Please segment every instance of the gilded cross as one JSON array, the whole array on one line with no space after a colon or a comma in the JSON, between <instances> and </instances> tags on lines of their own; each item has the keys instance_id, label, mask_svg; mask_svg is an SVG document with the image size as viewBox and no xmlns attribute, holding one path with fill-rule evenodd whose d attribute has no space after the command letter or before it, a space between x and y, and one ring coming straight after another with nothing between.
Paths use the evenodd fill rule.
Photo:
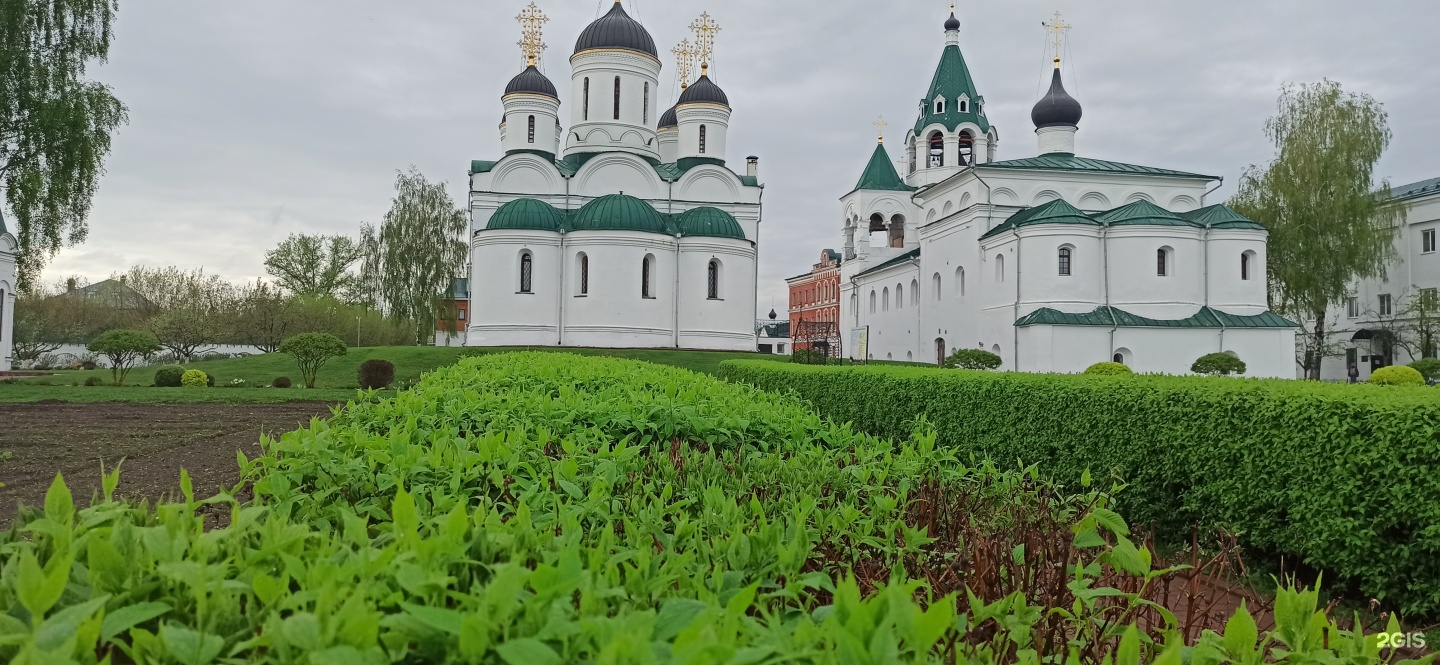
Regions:
<instances>
[{"instance_id":1,"label":"gilded cross","mask_svg":"<svg viewBox=\"0 0 1440 665\"><path fill-rule=\"evenodd\" d=\"M526 60L528 65L534 66L547 47L542 40L543 26L549 19L538 7L533 1L528 7L524 8L517 18L522 27L522 39L518 43Z\"/></svg>"},{"instance_id":2,"label":"gilded cross","mask_svg":"<svg viewBox=\"0 0 1440 665\"><path fill-rule=\"evenodd\" d=\"M1052 19L1041 24L1051 33L1055 53L1054 58L1057 68L1059 67L1060 55L1064 44L1065 38L1072 26L1064 21L1060 12L1057 11Z\"/></svg>"},{"instance_id":3,"label":"gilded cross","mask_svg":"<svg viewBox=\"0 0 1440 665\"><path fill-rule=\"evenodd\" d=\"M691 24L690 28L696 35L695 47L697 55L700 61L703 75L713 59L714 45L715 36L721 29L717 22L705 11L700 17Z\"/></svg>"},{"instance_id":4,"label":"gilded cross","mask_svg":"<svg viewBox=\"0 0 1440 665\"><path fill-rule=\"evenodd\" d=\"M694 69L697 51L692 43L687 39L679 43L672 51L676 58L677 66L677 71L682 89L687 88Z\"/></svg>"},{"instance_id":5,"label":"gilded cross","mask_svg":"<svg viewBox=\"0 0 1440 665\"><path fill-rule=\"evenodd\" d=\"M881 116L872 124L877 127L879 143L883 144L883 140L885 128L890 124Z\"/></svg>"}]
</instances>

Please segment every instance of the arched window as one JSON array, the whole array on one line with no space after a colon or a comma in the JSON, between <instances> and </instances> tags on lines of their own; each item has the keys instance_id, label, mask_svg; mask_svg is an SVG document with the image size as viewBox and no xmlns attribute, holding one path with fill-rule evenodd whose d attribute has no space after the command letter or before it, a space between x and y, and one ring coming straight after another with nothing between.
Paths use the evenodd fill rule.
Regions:
<instances>
[{"instance_id":1,"label":"arched window","mask_svg":"<svg viewBox=\"0 0 1440 665\"><path fill-rule=\"evenodd\" d=\"M968 100L962 99L958 103L958 111L961 113L969 113L969 104Z\"/></svg>"},{"instance_id":2,"label":"arched window","mask_svg":"<svg viewBox=\"0 0 1440 665\"><path fill-rule=\"evenodd\" d=\"M962 298L965 296L966 288L966 277L964 268L962 267L957 267L955 277L957 282L956 295L957 298Z\"/></svg>"},{"instance_id":3,"label":"arched window","mask_svg":"<svg viewBox=\"0 0 1440 665\"><path fill-rule=\"evenodd\" d=\"M620 120L621 104L621 78L617 75L614 79L614 109L613 120Z\"/></svg>"},{"instance_id":4,"label":"arched window","mask_svg":"<svg viewBox=\"0 0 1440 665\"><path fill-rule=\"evenodd\" d=\"M911 288L911 304L918 307L920 301L920 297L918 283L918 279L912 279Z\"/></svg>"},{"instance_id":5,"label":"arched window","mask_svg":"<svg viewBox=\"0 0 1440 665\"><path fill-rule=\"evenodd\" d=\"M1058 251L1058 274L1061 276L1071 276L1072 250L1068 247L1061 247Z\"/></svg>"},{"instance_id":6,"label":"arched window","mask_svg":"<svg viewBox=\"0 0 1440 665\"><path fill-rule=\"evenodd\" d=\"M653 267L656 260L654 256L647 254L642 262L642 298L654 298L655 296L652 284L653 274Z\"/></svg>"},{"instance_id":7,"label":"arched window","mask_svg":"<svg viewBox=\"0 0 1440 665\"><path fill-rule=\"evenodd\" d=\"M937 301L941 300L942 296L942 278L938 272L933 274L932 283L933 281L932 289L934 293L934 299Z\"/></svg>"},{"instance_id":8,"label":"arched window","mask_svg":"<svg viewBox=\"0 0 1440 665\"><path fill-rule=\"evenodd\" d=\"M6 292L4 289L0 289L0 341L3 341L4 337L3 324L5 312L6 298Z\"/></svg>"},{"instance_id":9,"label":"arched window","mask_svg":"<svg viewBox=\"0 0 1440 665\"><path fill-rule=\"evenodd\" d=\"M648 81L644 83L643 92L642 123L648 125L648 116L650 93L649 85Z\"/></svg>"},{"instance_id":10,"label":"arched window","mask_svg":"<svg viewBox=\"0 0 1440 665\"><path fill-rule=\"evenodd\" d=\"M937 130L930 135L928 141L928 162L930 167L944 167L944 138L942 133Z\"/></svg>"},{"instance_id":11,"label":"arched window","mask_svg":"<svg viewBox=\"0 0 1440 665\"><path fill-rule=\"evenodd\" d=\"M888 312L890 308L890 291L888 287L884 287L882 295L882 311Z\"/></svg>"},{"instance_id":12,"label":"arched window","mask_svg":"<svg viewBox=\"0 0 1440 665\"><path fill-rule=\"evenodd\" d=\"M707 142L707 126L702 124L699 128L699 154L706 154Z\"/></svg>"},{"instance_id":13,"label":"arched window","mask_svg":"<svg viewBox=\"0 0 1440 665\"><path fill-rule=\"evenodd\" d=\"M719 300L722 296L722 267L720 263L717 259L713 259L708 263L707 274L707 298L714 300Z\"/></svg>"},{"instance_id":14,"label":"arched window","mask_svg":"<svg viewBox=\"0 0 1440 665\"><path fill-rule=\"evenodd\" d=\"M1005 280L1005 260L1003 255L996 255L995 260L995 281L1002 284Z\"/></svg>"},{"instance_id":15,"label":"arched window","mask_svg":"<svg viewBox=\"0 0 1440 665\"><path fill-rule=\"evenodd\" d=\"M913 352L907 350L906 355L906 361L908 362L913 361Z\"/></svg>"},{"instance_id":16,"label":"arched window","mask_svg":"<svg viewBox=\"0 0 1440 665\"><path fill-rule=\"evenodd\" d=\"M1117 363L1122 364L1124 363L1124 359L1122 354L1116 353L1113 357L1113 362Z\"/></svg>"},{"instance_id":17,"label":"arched window","mask_svg":"<svg viewBox=\"0 0 1440 665\"><path fill-rule=\"evenodd\" d=\"M520 259L520 285L519 292L527 294L532 293L533 279L533 255L529 252L522 252Z\"/></svg>"},{"instance_id":18,"label":"arched window","mask_svg":"<svg viewBox=\"0 0 1440 665\"><path fill-rule=\"evenodd\" d=\"M1129 349L1125 348L1120 348L1115 350L1112 358L1114 362L1131 366L1133 355Z\"/></svg>"},{"instance_id":19,"label":"arched window","mask_svg":"<svg viewBox=\"0 0 1440 665\"><path fill-rule=\"evenodd\" d=\"M903 309L904 305L904 294L903 285L897 284L896 291L896 296L895 300L896 304L896 309Z\"/></svg>"},{"instance_id":20,"label":"arched window","mask_svg":"<svg viewBox=\"0 0 1440 665\"><path fill-rule=\"evenodd\" d=\"M943 366L947 357L946 350L946 344L944 338L937 338L935 341L937 364Z\"/></svg>"},{"instance_id":21,"label":"arched window","mask_svg":"<svg viewBox=\"0 0 1440 665\"><path fill-rule=\"evenodd\" d=\"M1157 276L1166 277L1172 272L1170 263L1172 251L1167 247L1163 247L1157 250L1157 263L1156 272Z\"/></svg>"},{"instance_id":22,"label":"arched window","mask_svg":"<svg viewBox=\"0 0 1440 665\"><path fill-rule=\"evenodd\" d=\"M528 118L528 143L532 144L535 143L535 138L536 120L534 115L530 115Z\"/></svg>"},{"instance_id":23,"label":"arched window","mask_svg":"<svg viewBox=\"0 0 1440 665\"><path fill-rule=\"evenodd\" d=\"M582 106L582 120L588 121L590 98L590 80L587 76L583 81Z\"/></svg>"},{"instance_id":24,"label":"arched window","mask_svg":"<svg viewBox=\"0 0 1440 665\"><path fill-rule=\"evenodd\" d=\"M1256 256L1256 252L1251 251L1242 252L1241 261L1241 279L1249 281L1252 278L1253 260Z\"/></svg>"},{"instance_id":25,"label":"arched window","mask_svg":"<svg viewBox=\"0 0 1440 665\"><path fill-rule=\"evenodd\" d=\"M577 255L577 277L576 292L578 296L584 296L588 295L589 272L589 264L588 255L582 252Z\"/></svg>"},{"instance_id":26,"label":"arched window","mask_svg":"<svg viewBox=\"0 0 1440 665\"><path fill-rule=\"evenodd\" d=\"M945 101L942 99L937 99L934 106L935 110L935 114L941 114L945 113Z\"/></svg>"},{"instance_id":27,"label":"arched window","mask_svg":"<svg viewBox=\"0 0 1440 665\"><path fill-rule=\"evenodd\" d=\"M958 140L959 158L958 165L964 166L972 163L973 155L973 148L974 140L969 131L964 131L960 133Z\"/></svg>"},{"instance_id":28,"label":"arched window","mask_svg":"<svg viewBox=\"0 0 1440 665\"><path fill-rule=\"evenodd\" d=\"M877 311L877 295L876 291L872 289L870 293L870 301L869 305L870 313L874 315Z\"/></svg>"}]
</instances>

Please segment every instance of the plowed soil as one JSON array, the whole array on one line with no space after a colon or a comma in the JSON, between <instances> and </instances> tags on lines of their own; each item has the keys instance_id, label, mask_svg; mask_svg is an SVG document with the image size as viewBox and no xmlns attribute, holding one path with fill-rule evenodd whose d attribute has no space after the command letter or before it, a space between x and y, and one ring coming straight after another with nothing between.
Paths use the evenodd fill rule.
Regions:
<instances>
[{"instance_id":1,"label":"plowed soil","mask_svg":"<svg viewBox=\"0 0 1440 665\"><path fill-rule=\"evenodd\" d=\"M263 433L273 436L307 426L312 418L330 416L330 404L314 402L271 404L141 404L119 403L76 404L74 403L0 404L0 494L0 528L8 528L20 504L39 506L57 473L62 473L78 505L88 505L90 498L100 491L101 462L109 469L123 459L117 496L154 501L166 496L179 496L179 470L187 469L197 496L207 497L238 483L237 450L252 458L260 454L259 440Z\"/></svg>"}]
</instances>

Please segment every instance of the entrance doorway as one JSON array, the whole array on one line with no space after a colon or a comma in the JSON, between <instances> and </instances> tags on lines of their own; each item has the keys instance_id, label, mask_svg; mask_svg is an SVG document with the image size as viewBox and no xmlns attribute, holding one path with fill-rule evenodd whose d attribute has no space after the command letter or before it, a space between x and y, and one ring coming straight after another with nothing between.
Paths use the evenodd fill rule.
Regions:
<instances>
[{"instance_id":1,"label":"entrance doorway","mask_svg":"<svg viewBox=\"0 0 1440 665\"><path fill-rule=\"evenodd\" d=\"M947 357L946 350L946 344L944 338L937 338L935 342L936 346L937 360L937 365L943 366Z\"/></svg>"}]
</instances>

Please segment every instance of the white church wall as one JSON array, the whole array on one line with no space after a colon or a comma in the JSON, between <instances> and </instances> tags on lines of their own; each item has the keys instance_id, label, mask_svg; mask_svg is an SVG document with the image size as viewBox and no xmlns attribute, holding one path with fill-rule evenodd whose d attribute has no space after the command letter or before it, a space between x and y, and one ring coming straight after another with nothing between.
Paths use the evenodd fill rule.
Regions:
<instances>
[{"instance_id":1,"label":"white church wall","mask_svg":"<svg viewBox=\"0 0 1440 665\"><path fill-rule=\"evenodd\" d=\"M755 350L754 316L757 296L755 247L748 241L712 238L682 238L680 264L679 340L681 348L716 350L751 351ZM720 287L717 299L708 298L708 269L712 259L720 262Z\"/></svg>"},{"instance_id":2,"label":"white church wall","mask_svg":"<svg viewBox=\"0 0 1440 665\"><path fill-rule=\"evenodd\" d=\"M730 110L717 104L695 103L677 107L677 117L679 125L679 141L677 154L679 158L709 158L725 160L726 156ZM701 127L705 129L703 145L701 139Z\"/></svg>"},{"instance_id":3,"label":"white church wall","mask_svg":"<svg viewBox=\"0 0 1440 665\"><path fill-rule=\"evenodd\" d=\"M1140 316L1161 319L1178 319L1193 315L1204 303L1204 257L1200 230L1186 227L1119 227L1108 230L1110 277L1110 305ZM1170 255L1165 276L1159 275L1158 251L1165 247Z\"/></svg>"},{"instance_id":4,"label":"white church wall","mask_svg":"<svg viewBox=\"0 0 1440 665\"><path fill-rule=\"evenodd\" d=\"M747 190L736 175L724 167L712 165L702 165L689 169L673 186L673 196L677 201L716 203L756 203L754 194Z\"/></svg>"},{"instance_id":5,"label":"white church wall","mask_svg":"<svg viewBox=\"0 0 1440 665\"><path fill-rule=\"evenodd\" d=\"M869 326L869 360L914 360L918 355L918 334L925 293L923 287L916 291L920 278L920 268L911 263L863 276L860 283L861 302L860 316L861 326ZM875 306L872 312L869 299L872 291L875 295ZM922 357L918 361L929 360Z\"/></svg>"},{"instance_id":6,"label":"white church wall","mask_svg":"<svg viewBox=\"0 0 1440 665\"><path fill-rule=\"evenodd\" d=\"M611 348L643 346L674 346L674 304L676 265L674 240L664 236L635 232L611 231L578 231L565 235L566 277L563 291L564 305L564 343L568 346ZM653 297L642 297L643 264L647 256L653 257L651 281ZM582 293L580 279L580 258L582 254L588 258L588 289Z\"/></svg>"},{"instance_id":7,"label":"white church wall","mask_svg":"<svg viewBox=\"0 0 1440 665\"><path fill-rule=\"evenodd\" d=\"M567 135L566 154L607 150L628 151L657 158L654 126L658 121L658 75L661 67L659 62L645 55L612 50L585 52L572 57L571 129ZM614 80L620 78L621 87L619 120L615 118ZM588 103L586 97L586 80L590 83ZM645 103L648 84L648 105Z\"/></svg>"},{"instance_id":8,"label":"white church wall","mask_svg":"<svg viewBox=\"0 0 1440 665\"><path fill-rule=\"evenodd\" d=\"M1224 330L1210 329L1114 328L1096 326L1030 326L1020 329L1022 372L1080 373L1094 363L1109 361L1118 353L1134 372L1189 375L1192 363L1203 355L1219 352L1231 353L1247 363L1246 377L1263 378L1294 378L1293 334L1290 330L1258 329Z\"/></svg>"},{"instance_id":9,"label":"white church wall","mask_svg":"<svg viewBox=\"0 0 1440 665\"><path fill-rule=\"evenodd\" d=\"M471 325L468 330L466 343L472 346L553 346L559 343L558 323L560 296L560 234L535 231L497 231L477 234L472 242L472 276ZM526 251L532 255L532 285L529 293L521 293L521 257Z\"/></svg>"},{"instance_id":10,"label":"white church wall","mask_svg":"<svg viewBox=\"0 0 1440 665\"><path fill-rule=\"evenodd\" d=\"M542 95L516 94L507 96L503 99L505 108L501 141L502 149L508 152L515 150L538 150L548 152L555 155L559 155L560 130L557 122L560 102ZM530 131L531 117L534 121L534 133Z\"/></svg>"},{"instance_id":11,"label":"white church wall","mask_svg":"<svg viewBox=\"0 0 1440 665\"><path fill-rule=\"evenodd\" d=\"M15 260L14 256L15 244L12 236L3 233L0 237L0 371L7 371L13 369L13 336L14 312L16 300L15 287L17 282Z\"/></svg>"},{"instance_id":12,"label":"white church wall","mask_svg":"<svg viewBox=\"0 0 1440 665\"><path fill-rule=\"evenodd\" d=\"M1023 245L1019 259L1021 263L1019 276L1022 304L1030 308L1049 307L1068 312L1089 312L1103 303L1104 251L1098 227L1058 226L1025 227L1020 233L1020 241ZM1060 248L1069 250L1069 275L1060 275Z\"/></svg>"},{"instance_id":13,"label":"white church wall","mask_svg":"<svg viewBox=\"0 0 1440 665\"><path fill-rule=\"evenodd\" d=\"M982 266L977 240L987 222L978 210L971 209L926 227L922 234L920 283L922 309L916 339L919 361L932 362L936 361L935 339L945 339L949 352L958 346L971 346L980 328L977 317L983 302L985 291L980 285Z\"/></svg>"},{"instance_id":14,"label":"white church wall","mask_svg":"<svg viewBox=\"0 0 1440 665\"><path fill-rule=\"evenodd\" d=\"M643 199L657 199L666 197L668 187L648 162L636 156L624 153L608 153L593 158L586 162L573 177L571 193L580 196L595 198L609 194L621 193Z\"/></svg>"},{"instance_id":15,"label":"white church wall","mask_svg":"<svg viewBox=\"0 0 1440 665\"><path fill-rule=\"evenodd\" d=\"M1224 230L1211 230L1207 240L1209 295L1209 305L1224 312L1242 315L1260 314L1268 310L1266 237L1264 233L1256 231ZM1248 255L1248 275L1242 273L1242 257Z\"/></svg>"},{"instance_id":16,"label":"white church wall","mask_svg":"<svg viewBox=\"0 0 1440 665\"><path fill-rule=\"evenodd\" d=\"M488 191L537 196L545 195L563 196L565 192L565 185L563 177L553 163L540 156L528 153L516 153L507 156L498 162L489 173L475 174L472 180L473 191Z\"/></svg>"}]
</instances>

